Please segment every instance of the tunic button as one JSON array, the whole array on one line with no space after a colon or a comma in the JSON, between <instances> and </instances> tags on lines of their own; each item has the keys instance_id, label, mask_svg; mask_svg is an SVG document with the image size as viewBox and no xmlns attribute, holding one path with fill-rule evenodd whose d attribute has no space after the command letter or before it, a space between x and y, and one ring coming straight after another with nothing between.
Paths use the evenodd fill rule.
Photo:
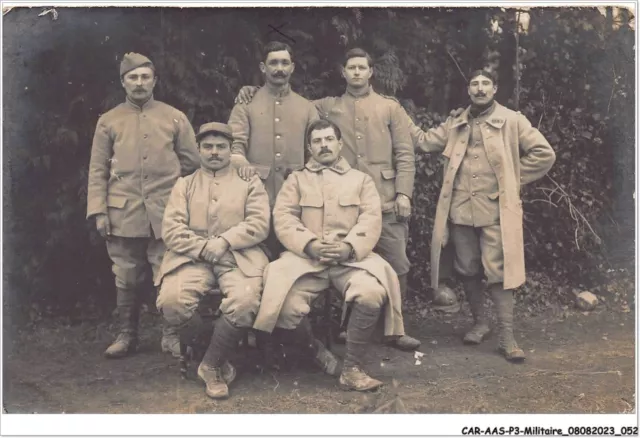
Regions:
<instances>
[{"instance_id":1,"label":"tunic button","mask_svg":"<svg viewBox=\"0 0 640 438\"><path fill-rule=\"evenodd\" d=\"M276 157L280 157L281 156L281 152L280 154L279 152L275 154Z\"/></svg>"},{"instance_id":2,"label":"tunic button","mask_svg":"<svg viewBox=\"0 0 640 438\"><path fill-rule=\"evenodd\" d=\"M147 139L145 138L148 138L148 136L149 135L145 134L144 133L143 138Z\"/></svg>"},{"instance_id":3,"label":"tunic button","mask_svg":"<svg viewBox=\"0 0 640 438\"><path fill-rule=\"evenodd\" d=\"M476 193L474 192L471 193L472 196L476 196Z\"/></svg>"},{"instance_id":4,"label":"tunic button","mask_svg":"<svg viewBox=\"0 0 640 438\"><path fill-rule=\"evenodd\" d=\"M275 122L279 122L280 120L280 118L276 117L275 120Z\"/></svg>"},{"instance_id":5,"label":"tunic button","mask_svg":"<svg viewBox=\"0 0 640 438\"><path fill-rule=\"evenodd\" d=\"M144 155L143 158L145 161L147 159L147 155Z\"/></svg>"},{"instance_id":6,"label":"tunic button","mask_svg":"<svg viewBox=\"0 0 640 438\"><path fill-rule=\"evenodd\" d=\"M478 155L474 155L474 159L478 159L479 158Z\"/></svg>"},{"instance_id":7,"label":"tunic button","mask_svg":"<svg viewBox=\"0 0 640 438\"><path fill-rule=\"evenodd\" d=\"M282 137L280 135L276 135L276 139L280 139Z\"/></svg>"},{"instance_id":8,"label":"tunic button","mask_svg":"<svg viewBox=\"0 0 640 438\"><path fill-rule=\"evenodd\" d=\"M358 135L357 138L358 139L362 139L362 136Z\"/></svg>"},{"instance_id":9,"label":"tunic button","mask_svg":"<svg viewBox=\"0 0 640 438\"><path fill-rule=\"evenodd\" d=\"M360 121L360 118L357 118L354 120L359 121Z\"/></svg>"},{"instance_id":10,"label":"tunic button","mask_svg":"<svg viewBox=\"0 0 640 438\"><path fill-rule=\"evenodd\" d=\"M476 121L476 125L479 125L481 123L478 121Z\"/></svg>"},{"instance_id":11,"label":"tunic button","mask_svg":"<svg viewBox=\"0 0 640 438\"><path fill-rule=\"evenodd\" d=\"M475 178L473 179L477 178L477 175L473 174L475 175L472 175L472 178Z\"/></svg>"},{"instance_id":12,"label":"tunic button","mask_svg":"<svg viewBox=\"0 0 640 438\"><path fill-rule=\"evenodd\" d=\"M363 155L362 154L358 154L357 158L358 157L359 158L363 158Z\"/></svg>"},{"instance_id":13,"label":"tunic button","mask_svg":"<svg viewBox=\"0 0 640 438\"><path fill-rule=\"evenodd\" d=\"M278 173L281 169L280 167L275 167L275 169Z\"/></svg>"},{"instance_id":14,"label":"tunic button","mask_svg":"<svg viewBox=\"0 0 640 438\"><path fill-rule=\"evenodd\" d=\"M277 105L280 105L281 102L279 101L275 101L276 106Z\"/></svg>"}]
</instances>

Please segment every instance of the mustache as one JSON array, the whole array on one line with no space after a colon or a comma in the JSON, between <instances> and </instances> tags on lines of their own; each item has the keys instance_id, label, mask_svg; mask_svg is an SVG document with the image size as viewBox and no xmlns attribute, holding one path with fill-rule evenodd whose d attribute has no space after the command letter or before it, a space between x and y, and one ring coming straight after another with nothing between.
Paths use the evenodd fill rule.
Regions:
<instances>
[{"instance_id":1,"label":"mustache","mask_svg":"<svg viewBox=\"0 0 640 438\"><path fill-rule=\"evenodd\" d=\"M286 73L282 72L277 72L272 75L273 77L286 78Z\"/></svg>"},{"instance_id":2,"label":"mustache","mask_svg":"<svg viewBox=\"0 0 640 438\"><path fill-rule=\"evenodd\" d=\"M482 92L478 92L480 93L476 93L475 96L476 97L486 97L486 93Z\"/></svg>"},{"instance_id":3,"label":"mustache","mask_svg":"<svg viewBox=\"0 0 640 438\"><path fill-rule=\"evenodd\" d=\"M322 147L319 152L320 155L327 153L331 153L331 150L327 147Z\"/></svg>"}]
</instances>

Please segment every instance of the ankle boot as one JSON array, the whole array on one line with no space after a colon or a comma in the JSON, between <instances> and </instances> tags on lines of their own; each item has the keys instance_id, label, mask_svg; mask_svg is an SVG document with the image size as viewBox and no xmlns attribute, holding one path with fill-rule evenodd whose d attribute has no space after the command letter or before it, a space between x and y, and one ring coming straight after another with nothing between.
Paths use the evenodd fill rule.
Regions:
<instances>
[{"instance_id":1,"label":"ankle boot","mask_svg":"<svg viewBox=\"0 0 640 438\"><path fill-rule=\"evenodd\" d=\"M108 358L120 358L136 351L138 344L138 311L136 289L129 289L117 288L117 297L118 317L120 325L120 332L116 340L104 351L104 356Z\"/></svg>"},{"instance_id":2,"label":"ankle boot","mask_svg":"<svg viewBox=\"0 0 640 438\"><path fill-rule=\"evenodd\" d=\"M492 297L497 311L499 335L499 351L508 361L515 362L520 362L524 361L525 357L524 351L517 346L513 333L514 294L512 290L504 290L501 284L493 284L491 287Z\"/></svg>"},{"instance_id":3,"label":"ankle boot","mask_svg":"<svg viewBox=\"0 0 640 438\"><path fill-rule=\"evenodd\" d=\"M411 351L415 350L420 347L421 343L420 341L406 334L398 337L392 337L385 340L385 342L388 346L396 348L402 351ZM398 278L400 286L400 291L402 299L402 305L404 309L404 301L407 296L408 292L407 279L407 274L402 275L398 275Z\"/></svg>"},{"instance_id":4,"label":"ankle boot","mask_svg":"<svg viewBox=\"0 0 640 438\"><path fill-rule=\"evenodd\" d=\"M480 344L484 338L490 331L484 306L485 299L484 294L484 289L482 279L478 276L473 277L466 277L463 281L463 288L473 316L474 321L474 325L470 331L465 334L463 341L466 344Z\"/></svg>"},{"instance_id":5,"label":"ankle boot","mask_svg":"<svg viewBox=\"0 0 640 438\"><path fill-rule=\"evenodd\" d=\"M340 378L340 384L346 389L350 389L360 391L364 391L374 389L382 385L380 381L373 379L362 370L368 348L380 314L380 308L371 308L354 303L347 329L347 334L346 351L343 368Z\"/></svg>"}]
</instances>

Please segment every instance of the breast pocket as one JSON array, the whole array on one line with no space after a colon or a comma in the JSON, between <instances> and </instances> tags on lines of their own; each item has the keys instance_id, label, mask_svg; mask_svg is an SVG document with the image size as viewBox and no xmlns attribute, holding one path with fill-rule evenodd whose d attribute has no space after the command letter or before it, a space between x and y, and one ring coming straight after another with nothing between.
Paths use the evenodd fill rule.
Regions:
<instances>
[{"instance_id":1,"label":"breast pocket","mask_svg":"<svg viewBox=\"0 0 640 438\"><path fill-rule=\"evenodd\" d=\"M356 194L350 193L340 195L338 201L341 209L341 213L345 219L345 223L350 227L354 226L357 222L360 212L361 198Z\"/></svg>"}]
</instances>

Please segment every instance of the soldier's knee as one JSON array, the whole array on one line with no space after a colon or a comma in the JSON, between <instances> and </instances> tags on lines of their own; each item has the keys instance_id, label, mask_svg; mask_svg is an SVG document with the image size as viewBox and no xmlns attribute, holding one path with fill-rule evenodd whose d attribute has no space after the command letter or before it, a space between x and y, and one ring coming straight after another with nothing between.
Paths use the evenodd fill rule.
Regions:
<instances>
[{"instance_id":1,"label":"soldier's knee","mask_svg":"<svg viewBox=\"0 0 640 438\"><path fill-rule=\"evenodd\" d=\"M145 271L143 267L124 267L113 264L112 271L115 276L115 283L117 288L128 289L132 289L138 286L144 282Z\"/></svg>"},{"instance_id":2,"label":"soldier's knee","mask_svg":"<svg viewBox=\"0 0 640 438\"><path fill-rule=\"evenodd\" d=\"M156 306L167 322L173 326L178 326L183 324L190 320L193 315L194 310L187 306L185 302L181 300L179 290L176 290L171 287L171 282L163 282L156 302Z\"/></svg>"},{"instance_id":3,"label":"soldier's knee","mask_svg":"<svg viewBox=\"0 0 640 438\"><path fill-rule=\"evenodd\" d=\"M385 303L387 299L387 293L383 286L379 283L375 277L369 275L364 277L363 277L357 286L360 291L357 293L356 304L367 307L372 309L377 308L381 308Z\"/></svg>"}]
</instances>

